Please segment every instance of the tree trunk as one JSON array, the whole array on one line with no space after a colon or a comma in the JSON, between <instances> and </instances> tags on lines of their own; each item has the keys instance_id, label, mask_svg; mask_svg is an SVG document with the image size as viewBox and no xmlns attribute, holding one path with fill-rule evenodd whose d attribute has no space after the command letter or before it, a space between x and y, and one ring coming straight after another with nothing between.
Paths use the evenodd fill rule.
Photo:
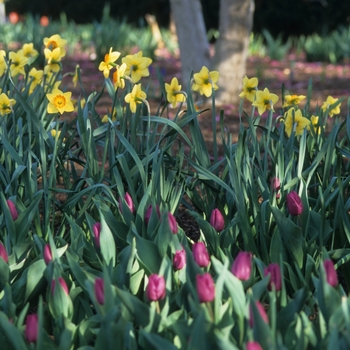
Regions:
<instances>
[{"instance_id":1,"label":"tree trunk","mask_svg":"<svg viewBox=\"0 0 350 350\"><path fill-rule=\"evenodd\" d=\"M252 28L254 8L254 0L220 0L219 25L220 36L216 44L215 63L215 68L219 71L220 75L218 83L219 89L216 93L218 103L228 103L233 104L237 103L242 86L242 80L245 74L246 68L246 61L248 53L250 33Z\"/></svg>"},{"instance_id":2,"label":"tree trunk","mask_svg":"<svg viewBox=\"0 0 350 350\"><path fill-rule=\"evenodd\" d=\"M182 69L182 79L183 89L187 86L191 71L197 72L201 69L203 65L208 67L210 63L210 56L209 45L206 34L206 30L200 0L170 0L172 15L176 26L176 30L178 38Z\"/></svg>"},{"instance_id":3,"label":"tree trunk","mask_svg":"<svg viewBox=\"0 0 350 350\"><path fill-rule=\"evenodd\" d=\"M0 25L5 24L6 22L5 5L4 1L2 1L0 0Z\"/></svg>"}]
</instances>

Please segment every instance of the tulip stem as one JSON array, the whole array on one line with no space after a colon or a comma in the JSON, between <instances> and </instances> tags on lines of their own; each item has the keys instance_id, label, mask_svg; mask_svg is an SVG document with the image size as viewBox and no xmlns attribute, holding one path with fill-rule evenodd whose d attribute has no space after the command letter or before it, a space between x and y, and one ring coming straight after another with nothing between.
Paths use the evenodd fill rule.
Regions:
<instances>
[{"instance_id":1,"label":"tulip stem","mask_svg":"<svg viewBox=\"0 0 350 350\"><path fill-rule=\"evenodd\" d=\"M155 301L156 310L157 314L160 314L160 307L158 299L157 301Z\"/></svg>"},{"instance_id":2,"label":"tulip stem","mask_svg":"<svg viewBox=\"0 0 350 350\"><path fill-rule=\"evenodd\" d=\"M206 304L210 315L212 321L214 322L214 314L212 308L211 302L207 302Z\"/></svg>"}]
</instances>

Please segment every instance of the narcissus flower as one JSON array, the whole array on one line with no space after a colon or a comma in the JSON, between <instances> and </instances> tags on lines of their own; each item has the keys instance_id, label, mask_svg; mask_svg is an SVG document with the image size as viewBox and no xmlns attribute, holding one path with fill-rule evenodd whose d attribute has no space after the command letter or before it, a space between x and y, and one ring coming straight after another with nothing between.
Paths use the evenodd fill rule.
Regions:
<instances>
[{"instance_id":1,"label":"narcissus flower","mask_svg":"<svg viewBox=\"0 0 350 350\"><path fill-rule=\"evenodd\" d=\"M30 82L30 86L29 93L31 94L38 85L41 84L43 78L43 74L44 74L43 70L37 70L37 69L33 67L28 74Z\"/></svg>"},{"instance_id":2,"label":"narcissus flower","mask_svg":"<svg viewBox=\"0 0 350 350\"><path fill-rule=\"evenodd\" d=\"M211 275L209 273L205 273L202 275L197 275L196 278L196 287L198 298L201 303L212 302L215 298L215 285Z\"/></svg>"},{"instance_id":3,"label":"narcissus flower","mask_svg":"<svg viewBox=\"0 0 350 350\"><path fill-rule=\"evenodd\" d=\"M331 117L333 117L333 115L336 115L340 113L340 107L341 103L340 102L337 106L330 109L329 108L339 100L338 98L333 98L332 96L328 96L326 100L321 107L321 108L325 113L328 108L328 114Z\"/></svg>"},{"instance_id":4,"label":"narcissus flower","mask_svg":"<svg viewBox=\"0 0 350 350\"><path fill-rule=\"evenodd\" d=\"M77 64L75 68L75 72L73 77L72 80L74 86L75 88L78 82L78 74L80 70L80 66Z\"/></svg>"},{"instance_id":5,"label":"narcissus flower","mask_svg":"<svg viewBox=\"0 0 350 350\"><path fill-rule=\"evenodd\" d=\"M176 77L172 78L172 79L170 84L165 83L165 88L167 95L167 100L174 108L178 102L184 102L185 100L185 96L181 90L181 85L179 85L178 80Z\"/></svg>"},{"instance_id":6,"label":"narcissus flower","mask_svg":"<svg viewBox=\"0 0 350 350\"><path fill-rule=\"evenodd\" d=\"M295 191L291 191L291 192L287 194L287 207L289 212L292 216L296 216L301 215L301 214L303 211L303 206L302 201L297 192Z\"/></svg>"},{"instance_id":7,"label":"narcissus flower","mask_svg":"<svg viewBox=\"0 0 350 350\"><path fill-rule=\"evenodd\" d=\"M0 96L0 115L3 116L12 112L13 111L12 107L16 102L16 100L14 99L10 99L5 93L1 93Z\"/></svg>"},{"instance_id":8,"label":"narcissus flower","mask_svg":"<svg viewBox=\"0 0 350 350\"><path fill-rule=\"evenodd\" d=\"M259 115L262 115L266 110L266 109L270 110L274 110L273 107L274 104L277 103L278 99L279 99L277 95L270 92L268 88L265 88L263 91L259 90L256 92L256 96L255 101L251 104L259 109L258 110Z\"/></svg>"},{"instance_id":9,"label":"narcissus flower","mask_svg":"<svg viewBox=\"0 0 350 350\"><path fill-rule=\"evenodd\" d=\"M6 59L5 61L6 56L6 52L4 50L0 50L0 78L3 75L7 68Z\"/></svg>"},{"instance_id":10,"label":"narcissus flower","mask_svg":"<svg viewBox=\"0 0 350 350\"><path fill-rule=\"evenodd\" d=\"M156 274L151 274L149 277L148 284L146 288L146 295L149 301L158 301L163 299L166 295L166 286L164 277L160 275Z\"/></svg>"},{"instance_id":11,"label":"narcissus flower","mask_svg":"<svg viewBox=\"0 0 350 350\"><path fill-rule=\"evenodd\" d=\"M104 123L107 123L109 121L109 117L113 123L114 122L117 120L117 111L115 107L112 114L112 112L110 108L109 110L109 114L104 115L101 120L103 124Z\"/></svg>"},{"instance_id":12,"label":"narcissus flower","mask_svg":"<svg viewBox=\"0 0 350 350\"><path fill-rule=\"evenodd\" d=\"M302 116L302 113L300 109L296 110L294 108L290 108L285 114L285 131L288 137L290 137L293 130L295 130L295 135L302 135L305 128L310 125L310 120Z\"/></svg>"},{"instance_id":13,"label":"narcissus flower","mask_svg":"<svg viewBox=\"0 0 350 350\"><path fill-rule=\"evenodd\" d=\"M140 104L145 100L147 96L145 92L141 90L141 84L135 84L130 94L129 92L125 97L125 102L129 103L131 112L135 113L136 111L136 104Z\"/></svg>"},{"instance_id":14,"label":"narcissus flower","mask_svg":"<svg viewBox=\"0 0 350 350\"><path fill-rule=\"evenodd\" d=\"M252 267L252 253L250 252L240 251L235 259L231 269L232 274L236 276L239 280L246 281L250 279Z\"/></svg>"},{"instance_id":15,"label":"narcissus flower","mask_svg":"<svg viewBox=\"0 0 350 350\"><path fill-rule=\"evenodd\" d=\"M63 93L62 91L57 89L57 90L53 91L53 92L46 95L49 101L49 103L47 107L47 112L51 114L54 113L58 113L62 114L65 112L70 112L74 111L74 106L71 100L71 92L67 92Z\"/></svg>"},{"instance_id":16,"label":"narcissus flower","mask_svg":"<svg viewBox=\"0 0 350 350\"><path fill-rule=\"evenodd\" d=\"M110 71L115 64L114 62L119 58L120 54L120 52L116 51L111 51L113 50L112 46L109 51L110 52L106 54L103 61L99 63L99 70L102 71L105 78L108 78L109 76Z\"/></svg>"},{"instance_id":17,"label":"narcissus flower","mask_svg":"<svg viewBox=\"0 0 350 350\"><path fill-rule=\"evenodd\" d=\"M282 107L286 107L298 105L300 102L306 98L306 96L302 95L285 95L284 99L285 101L285 102Z\"/></svg>"},{"instance_id":18,"label":"narcissus flower","mask_svg":"<svg viewBox=\"0 0 350 350\"><path fill-rule=\"evenodd\" d=\"M254 77L252 78L248 78L246 75L243 79L243 86L242 91L239 95L239 97L244 98L252 102L256 99L255 98L257 90L258 82L258 78Z\"/></svg>"},{"instance_id":19,"label":"narcissus flower","mask_svg":"<svg viewBox=\"0 0 350 350\"><path fill-rule=\"evenodd\" d=\"M307 130L313 130L315 134L320 134L321 132L321 127L319 125L319 117L314 115L313 114L310 118L311 123L307 126Z\"/></svg>"},{"instance_id":20,"label":"narcissus flower","mask_svg":"<svg viewBox=\"0 0 350 350\"><path fill-rule=\"evenodd\" d=\"M333 261L329 259L328 259L324 261L323 264L326 274L327 283L333 287L335 287L339 284L338 279L337 273L334 267Z\"/></svg>"},{"instance_id":21,"label":"narcissus flower","mask_svg":"<svg viewBox=\"0 0 350 350\"><path fill-rule=\"evenodd\" d=\"M216 84L219 78L219 72L217 71L212 71L210 72L208 68L204 66L203 66L200 71L200 72L194 74L193 78L195 83L191 86L193 91L198 91L202 96L203 94L207 97L210 97L212 94L212 89L217 90L218 88L217 84Z\"/></svg>"},{"instance_id":22,"label":"narcissus flower","mask_svg":"<svg viewBox=\"0 0 350 350\"><path fill-rule=\"evenodd\" d=\"M25 75L25 72L24 67L28 62L28 58L23 55L23 52L20 51L16 53L16 52L11 51L13 52L9 52L10 68L11 75L14 77L18 75L19 74Z\"/></svg>"},{"instance_id":23,"label":"narcissus flower","mask_svg":"<svg viewBox=\"0 0 350 350\"><path fill-rule=\"evenodd\" d=\"M67 41L67 40L61 38L59 34L55 34L50 37L45 37L43 40L44 46L52 50L56 48L62 48L66 45Z\"/></svg>"},{"instance_id":24,"label":"narcissus flower","mask_svg":"<svg viewBox=\"0 0 350 350\"><path fill-rule=\"evenodd\" d=\"M38 51L34 48L34 44L32 43L24 43L22 47L22 54L29 59L30 58L36 57L39 54Z\"/></svg>"},{"instance_id":25,"label":"narcissus flower","mask_svg":"<svg viewBox=\"0 0 350 350\"><path fill-rule=\"evenodd\" d=\"M125 86L125 78L124 80L125 72L127 67L125 63L124 63L121 65L116 67L116 69L113 74L112 77L113 82L114 86L115 89L119 88L123 89Z\"/></svg>"},{"instance_id":26,"label":"narcissus flower","mask_svg":"<svg viewBox=\"0 0 350 350\"><path fill-rule=\"evenodd\" d=\"M128 55L123 58L122 59L122 63L126 63L126 74L131 77L131 80L135 83L136 83L143 77L149 76L149 70L148 68L152 62L152 59L151 59L147 57L143 57L143 55L142 51L140 51L133 55Z\"/></svg>"}]
</instances>

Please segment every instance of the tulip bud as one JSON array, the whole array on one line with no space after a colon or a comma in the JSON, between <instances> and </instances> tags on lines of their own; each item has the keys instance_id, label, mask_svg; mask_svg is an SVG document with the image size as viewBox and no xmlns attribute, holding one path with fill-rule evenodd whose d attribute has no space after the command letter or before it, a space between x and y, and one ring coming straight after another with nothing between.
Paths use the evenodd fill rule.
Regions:
<instances>
[{"instance_id":1,"label":"tulip bud","mask_svg":"<svg viewBox=\"0 0 350 350\"><path fill-rule=\"evenodd\" d=\"M127 205L132 213L135 213L135 207L132 198L128 192L126 192L124 198L125 201ZM119 208L122 213L122 201L120 197L119 199Z\"/></svg>"},{"instance_id":2,"label":"tulip bud","mask_svg":"<svg viewBox=\"0 0 350 350\"><path fill-rule=\"evenodd\" d=\"M26 339L29 343L33 343L37 341L38 333L38 315L36 314L31 314L26 317L25 337Z\"/></svg>"},{"instance_id":3,"label":"tulip bud","mask_svg":"<svg viewBox=\"0 0 350 350\"><path fill-rule=\"evenodd\" d=\"M11 214L11 218L12 216L13 221L17 220L18 216L18 213L14 203L10 200L8 200L6 201Z\"/></svg>"},{"instance_id":4,"label":"tulip bud","mask_svg":"<svg viewBox=\"0 0 350 350\"><path fill-rule=\"evenodd\" d=\"M262 319L267 325L269 321L267 314L262 304L258 301L256 301L255 304ZM252 307L250 307L249 312L249 324L252 329L254 325L254 318L253 314Z\"/></svg>"},{"instance_id":5,"label":"tulip bud","mask_svg":"<svg viewBox=\"0 0 350 350\"><path fill-rule=\"evenodd\" d=\"M324 270L325 268L327 282L330 286L335 287L338 285L338 278L337 273L334 267L333 261L329 259L328 259L323 262Z\"/></svg>"},{"instance_id":6,"label":"tulip bud","mask_svg":"<svg viewBox=\"0 0 350 350\"><path fill-rule=\"evenodd\" d=\"M276 177L274 177L271 181L271 185L272 189L276 194L276 199L279 199L280 197L280 192L279 194L280 188L280 180Z\"/></svg>"},{"instance_id":7,"label":"tulip bud","mask_svg":"<svg viewBox=\"0 0 350 350\"><path fill-rule=\"evenodd\" d=\"M145 215L144 220L145 218L145 223L148 224L150 220L152 213L152 204L150 204L147 209ZM156 210L158 217L159 219L161 215L160 213L160 210L158 205L156 205Z\"/></svg>"},{"instance_id":8,"label":"tulip bud","mask_svg":"<svg viewBox=\"0 0 350 350\"><path fill-rule=\"evenodd\" d=\"M45 244L43 252L44 260L47 266L52 260L52 253L51 248L49 244Z\"/></svg>"},{"instance_id":9,"label":"tulip bud","mask_svg":"<svg viewBox=\"0 0 350 350\"><path fill-rule=\"evenodd\" d=\"M94 287L95 295L96 299L100 305L103 305L105 301L104 288L104 280L101 278L96 278L95 280Z\"/></svg>"},{"instance_id":10,"label":"tulip bud","mask_svg":"<svg viewBox=\"0 0 350 350\"><path fill-rule=\"evenodd\" d=\"M178 232L178 227L177 222L173 214L169 212L168 215L168 221L170 229L173 234L177 234Z\"/></svg>"},{"instance_id":11,"label":"tulip bud","mask_svg":"<svg viewBox=\"0 0 350 350\"><path fill-rule=\"evenodd\" d=\"M232 266L231 271L236 277L243 281L249 280L250 278L252 267L252 254L253 253L249 252L240 251L237 256Z\"/></svg>"},{"instance_id":12,"label":"tulip bud","mask_svg":"<svg viewBox=\"0 0 350 350\"><path fill-rule=\"evenodd\" d=\"M192 249L194 259L197 264L201 267L207 267L209 264L210 260L208 252L204 243L202 242L197 242L199 243L194 243Z\"/></svg>"},{"instance_id":13,"label":"tulip bud","mask_svg":"<svg viewBox=\"0 0 350 350\"><path fill-rule=\"evenodd\" d=\"M66 295L70 294L69 293L68 287L65 281L62 277L59 277L58 280L59 283ZM51 293L54 297L55 293L56 281L54 278L51 283Z\"/></svg>"},{"instance_id":14,"label":"tulip bud","mask_svg":"<svg viewBox=\"0 0 350 350\"><path fill-rule=\"evenodd\" d=\"M100 247L100 239L101 227L102 227L100 222L97 222L93 224L93 232L95 243L95 244L99 249Z\"/></svg>"},{"instance_id":15,"label":"tulip bud","mask_svg":"<svg viewBox=\"0 0 350 350\"><path fill-rule=\"evenodd\" d=\"M173 266L175 270L180 270L185 266L186 262L186 253L184 249L180 250L177 250L174 255L173 262Z\"/></svg>"},{"instance_id":16,"label":"tulip bud","mask_svg":"<svg viewBox=\"0 0 350 350\"><path fill-rule=\"evenodd\" d=\"M8 262L8 255L6 250L3 244L3 243L0 242L0 256L7 264Z\"/></svg>"},{"instance_id":17,"label":"tulip bud","mask_svg":"<svg viewBox=\"0 0 350 350\"><path fill-rule=\"evenodd\" d=\"M247 342L246 346L246 350L263 350L261 346L258 342L252 341L248 341L250 342Z\"/></svg>"},{"instance_id":18,"label":"tulip bud","mask_svg":"<svg viewBox=\"0 0 350 350\"><path fill-rule=\"evenodd\" d=\"M223 216L219 210L217 208L212 211L210 219L210 223L214 228L217 231L221 231L225 228L225 224Z\"/></svg>"},{"instance_id":19,"label":"tulip bud","mask_svg":"<svg viewBox=\"0 0 350 350\"><path fill-rule=\"evenodd\" d=\"M282 286L282 280L281 271L279 265L275 263L271 263L266 267L264 269L264 275L266 276L270 274L270 279L268 287L269 290L271 290L273 285L275 286L275 290L277 291L281 290Z\"/></svg>"},{"instance_id":20,"label":"tulip bud","mask_svg":"<svg viewBox=\"0 0 350 350\"><path fill-rule=\"evenodd\" d=\"M303 205L301 199L297 193L298 192L292 191L288 194L287 195L287 207L289 212L292 216L296 216L301 215L301 214L303 210Z\"/></svg>"},{"instance_id":21,"label":"tulip bud","mask_svg":"<svg viewBox=\"0 0 350 350\"><path fill-rule=\"evenodd\" d=\"M210 302L214 300L215 298L215 285L211 275L209 273L205 273L202 275L197 275L196 278L196 285L197 293L199 300L201 303L206 302Z\"/></svg>"},{"instance_id":22,"label":"tulip bud","mask_svg":"<svg viewBox=\"0 0 350 350\"><path fill-rule=\"evenodd\" d=\"M156 274L150 274L148 284L146 288L146 295L149 301L157 301L163 299L166 295L166 288L165 281L164 277Z\"/></svg>"}]
</instances>

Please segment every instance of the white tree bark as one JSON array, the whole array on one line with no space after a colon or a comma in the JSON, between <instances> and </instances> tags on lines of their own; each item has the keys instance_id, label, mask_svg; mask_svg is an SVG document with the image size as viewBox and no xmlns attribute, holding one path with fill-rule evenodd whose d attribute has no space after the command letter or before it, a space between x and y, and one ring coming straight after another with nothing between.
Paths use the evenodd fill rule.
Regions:
<instances>
[{"instance_id":1,"label":"white tree bark","mask_svg":"<svg viewBox=\"0 0 350 350\"><path fill-rule=\"evenodd\" d=\"M186 88L191 71L197 72L201 69L203 65L209 67L210 61L210 57L209 44L207 38L205 25L200 0L170 0L172 14L175 23L179 44L182 69L182 79L183 88Z\"/></svg>"},{"instance_id":2,"label":"white tree bark","mask_svg":"<svg viewBox=\"0 0 350 350\"><path fill-rule=\"evenodd\" d=\"M218 83L219 89L217 92L217 101L220 103L237 103L242 85L242 80L245 74L246 68L246 61L248 53L250 33L252 29L254 8L254 0L220 0L219 27L220 37L216 44L214 68L219 71L220 75Z\"/></svg>"}]
</instances>

